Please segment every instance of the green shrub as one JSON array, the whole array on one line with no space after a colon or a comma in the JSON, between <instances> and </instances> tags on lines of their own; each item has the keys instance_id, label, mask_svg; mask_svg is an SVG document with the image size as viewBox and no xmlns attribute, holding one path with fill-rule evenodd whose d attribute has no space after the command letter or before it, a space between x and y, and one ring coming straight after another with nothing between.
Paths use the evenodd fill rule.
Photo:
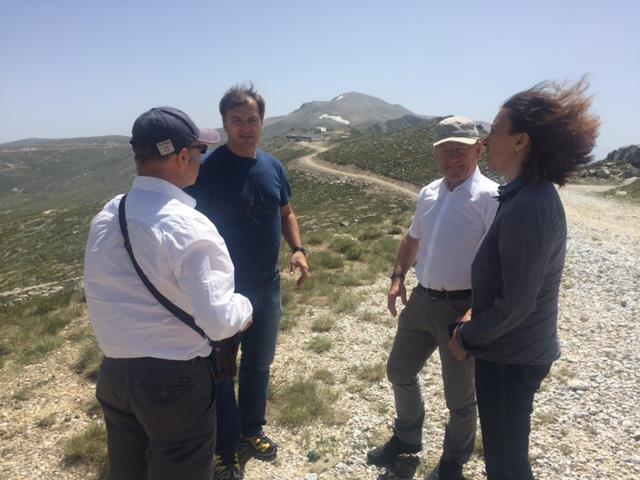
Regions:
<instances>
[{"instance_id":1,"label":"green shrub","mask_svg":"<svg viewBox=\"0 0 640 480\"><path fill-rule=\"evenodd\" d=\"M297 318L295 315L285 314L284 313L280 322L280 331L285 332L287 332L291 330L297 326Z\"/></svg>"},{"instance_id":2,"label":"green shrub","mask_svg":"<svg viewBox=\"0 0 640 480\"><path fill-rule=\"evenodd\" d=\"M313 322L311 327L312 331L319 332L326 332L332 329L334 325L334 320L324 317L326 318L318 318Z\"/></svg>"},{"instance_id":3,"label":"green shrub","mask_svg":"<svg viewBox=\"0 0 640 480\"><path fill-rule=\"evenodd\" d=\"M49 428L55 424L56 413L52 413L48 415L39 419L36 423L37 428L45 429Z\"/></svg>"},{"instance_id":4,"label":"green shrub","mask_svg":"<svg viewBox=\"0 0 640 480\"><path fill-rule=\"evenodd\" d=\"M367 284L367 283L363 277L363 272L362 268L357 270L351 270L343 272L336 276L335 281L338 285L349 287L357 286L361 286Z\"/></svg>"},{"instance_id":5,"label":"green shrub","mask_svg":"<svg viewBox=\"0 0 640 480\"><path fill-rule=\"evenodd\" d=\"M90 464L106 469L107 459L106 430L102 423L92 425L85 430L75 435L67 441L64 447L64 451L63 462L67 465L72 465L80 463Z\"/></svg>"},{"instance_id":6,"label":"green shrub","mask_svg":"<svg viewBox=\"0 0 640 480\"><path fill-rule=\"evenodd\" d=\"M101 405L95 397L92 397L91 399L83 408L84 413L88 416L92 418L94 417L101 416L102 412Z\"/></svg>"},{"instance_id":7,"label":"green shrub","mask_svg":"<svg viewBox=\"0 0 640 480\"><path fill-rule=\"evenodd\" d=\"M324 234L321 232L313 232L309 234L305 234L305 236L304 240L307 245L311 245L315 246L322 245L324 242Z\"/></svg>"},{"instance_id":8,"label":"green shrub","mask_svg":"<svg viewBox=\"0 0 640 480\"><path fill-rule=\"evenodd\" d=\"M313 378L322 382L327 385L333 385L335 382L335 376L330 370L326 369L318 369L313 374Z\"/></svg>"},{"instance_id":9,"label":"green shrub","mask_svg":"<svg viewBox=\"0 0 640 480\"><path fill-rule=\"evenodd\" d=\"M331 242L330 246L333 250L340 253L344 253L351 248L358 245L357 240L349 235L335 235Z\"/></svg>"},{"instance_id":10,"label":"green shrub","mask_svg":"<svg viewBox=\"0 0 640 480\"><path fill-rule=\"evenodd\" d=\"M374 383L380 381L386 377L386 368L384 362L380 362L375 364L363 367L358 373L358 379L368 381Z\"/></svg>"},{"instance_id":11,"label":"green shrub","mask_svg":"<svg viewBox=\"0 0 640 480\"><path fill-rule=\"evenodd\" d=\"M370 227L362 231L358 234L358 239L362 241L369 241L374 240L380 238L384 235L383 229L378 225L374 225L373 227Z\"/></svg>"},{"instance_id":12,"label":"green shrub","mask_svg":"<svg viewBox=\"0 0 640 480\"><path fill-rule=\"evenodd\" d=\"M92 339L89 344L85 345L81 350L77 360L74 365L74 370L88 380L93 381L97 380L99 368L102 361L103 355L95 339Z\"/></svg>"},{"instance_id":13,"label":"green shrub","mask_svg":"<svg viewBox=\"0 0 640 480\"><path fill-rule=\"evenodd\" d=\"M361 302L360 298L357 294L344 291L338 298L334 304L334 312L339 313L351 312L355 311Z\"/></svg>"},{"instance_id":14,"label":"green shrub","mask_svg":"<svg viewBox=\"0 0 640 480\"><path fill-rule=\"evenodd\" d=\"M3 339L2 352L3 357L14 356L20 364L30 364L41 360L43 356L59 347L63 341L59 333L69 322L83 314L85 310L84 295L75 288L66 288L46 296L34 297L14 305L0 307L0 335Z\"/></svg>"},{"instance_id":15,"label":"green shrub","mask_svg":"<svg viewBox=\"0 0 640 480\"><path fill-rule=\"evenodd\" d=\"M361 321L374 323L378 323L380 320L380 316L376 313L370 310L366 310L360 314L359 319Z\"/></svg>"},{"instance_id":16,"label":"green shrub","mask_svg":"<svg viewBox=\"0 0 640 480\"><path fill-rule=\"evenodd\" d=\"M362 244L357 244L349 247L343 252L347 260L351 261L355 261L360 260L365 257L365 248Z\"/></svg>"},{"instance_id":17,"label":"green shrub","mask_svg":"<svg viewBox=\"0 0 640 480\"><path fill-rule=\"evenodd\" d=\"M298 379L293 383L278 389L274 396L274 408L278 422L283 425L297 427L308 424L313 421L318 420L329 422L333 421L335 413L331 405L335 397L328 391L319 389L316 382L307 380Z\"/></svg>"},{"instance_id":18,"label":"green shrub","mask_svg":"<svg viewBox=\"0 0 640 480\"><path fill-rule=\"evenodd\" d=\"M333 344L331 338L324 336L319 336L311 338L308 343L308 348L314 352L320 354L328 351L332 348Z\"/></svg>"},{"instance_id":19,"label":"green shrub","mask_svg":"<svg viewBox=\"0 0 640 480\"><path fill-rule=\"evenodd\" d=\"M313 267L318 268L335 269L342 268L344 264L343 260L340 256L330 252L326 251L320 251L315 253L313 257Z\"/></svg>"}]
</instances>

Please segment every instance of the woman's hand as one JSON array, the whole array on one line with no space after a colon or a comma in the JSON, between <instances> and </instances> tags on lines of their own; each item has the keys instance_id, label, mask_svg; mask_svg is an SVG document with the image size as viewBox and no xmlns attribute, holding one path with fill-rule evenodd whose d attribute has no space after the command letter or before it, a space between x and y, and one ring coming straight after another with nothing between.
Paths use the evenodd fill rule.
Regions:
<instances>
[{"instance_id":1,"label":"woman's hand","mask_svg":"<svg viewBox=\"0 0 640 480\"><path fill-rule=\"evenodd\" d=\"M473 309L469 308L466 313L457 320L457 322L462 323L470 321L472 317L472 310Z\"/></svg>"},{"instance_id":2,"label":"woman's hand","mask_svg":"<svg viewBox=\"0 0 640 480\"><path fill-rule=\"evenodd\" d=\"M450 340L449 341L448 346L449 350L454 357L458 360L462 361L468 358L468 354L462 347L459 335L459 327L455 329L455 330Z\"/></svg>"}]
</instances>

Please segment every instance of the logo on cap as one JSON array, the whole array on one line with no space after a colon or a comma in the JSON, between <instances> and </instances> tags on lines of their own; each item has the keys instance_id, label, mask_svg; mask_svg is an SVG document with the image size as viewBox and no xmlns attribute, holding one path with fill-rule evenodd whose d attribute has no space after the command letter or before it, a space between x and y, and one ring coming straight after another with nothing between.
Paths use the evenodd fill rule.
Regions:
<instances>
[{"instance_id":1,"label":"logo on cap","mask_svg":"<svg viewBox=\"0 0 640 480\"><path fill-rule=\"evenodd\" d=\"M171 140L169 139L157 143L156 146L161 156L165 156L175 152L176 151L174 146Z\"/></svg>"}]
</instances>

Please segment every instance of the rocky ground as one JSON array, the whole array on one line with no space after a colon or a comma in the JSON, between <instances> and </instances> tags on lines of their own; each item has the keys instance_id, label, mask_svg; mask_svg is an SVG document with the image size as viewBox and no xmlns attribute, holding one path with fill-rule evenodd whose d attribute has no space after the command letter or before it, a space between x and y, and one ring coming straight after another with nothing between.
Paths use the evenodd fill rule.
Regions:
<instances>
[{"instance_id":1,"label":"rocky ground","mask_svg":"<svg viewBox=\"0 0 640 480\"><path fill-rule=\"evenodd\" d=\"M640 205L615 199L608 199L576 187L561 190L569 222L568 256L561 295L560 332L563 352L538 394L534 411L531 453L535 474L541 480L574 479L640 479L640 371L639 367L640 261ZM425 445L418 464L406 463L403 471L389 472L365 465L366 450L388 439L394 414L392 393L385 379L366 379L358 372L385 361L394 333L394 323L385 309L388 280L385 276L373 285L353 290L364 299L357 308L338 317L321 308L309 308L292 330L282 333L273 370L274 391L299 378L311 378L323 369L333 372L333 378L319 382L325 400L335 411L334 421L293 428L271 422L266 432L280 443L279 459L271 465L251 460L246 466L245 479L252 479L369 479L424 478L439 459L446 415L437 356L431 359L421 376L427 412L424 433ZM64 440L100 419L85 412L92 399L94 386L71 371L78 347L69 343L40 364L18 368L9 361L0 371L3 386L0 396L0 480L37 479L95 479L95 472L84 466L66 467L61 462ZM320 355L306 348L310 339L320 334L332 338L332 348ZM482 457L474 455L465 470L470 480L484 479ZM327 333L317 334L310 327L315 320L331 316L335 324ZM87 320L81 318L68 327L69 332ZM275 418L276 404L269 415Z\"/></svg>"}]
</instances>

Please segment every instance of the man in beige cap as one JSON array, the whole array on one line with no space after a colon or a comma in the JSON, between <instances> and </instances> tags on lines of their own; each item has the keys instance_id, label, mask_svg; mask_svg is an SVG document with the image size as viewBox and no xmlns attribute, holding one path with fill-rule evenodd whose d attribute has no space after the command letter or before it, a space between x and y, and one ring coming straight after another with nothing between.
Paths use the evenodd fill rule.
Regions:
<instances>
[{"instance_id":1,"label":"man in beige cap","mask_svg":"<svg viewBox=\"0 0 640 480\"><path fill-rule=\"evenodd\" d=\"M474 390L474 365L472 359L461 361L455 359L447 348L451 329L471 307L471 264L478 247L493 220L497 210L497 184L481 174L477 165L483 149L475 123L465 117L453 116L444 119L437 125L434 145L437 161L443 176L421 189L412 223L408 232L400 243L388 293L388 309L392 316L397 316L396 301L399 296L406 306L400 314L397 331L387 365L387 376L393 387L397 414L393 435L387 443L370 451L367 456L369 464L391 467L399 455L418 453L421 449L425 411L417 376L433 352L438 349L441 360L445 399L449 412L440 462L428 478L444 480L463 480L462 468L473 452L476 429L476 406ZM405 275L417 259L416 273L419 283L413 290L408 300L404 283Z\"/></svg>"}]
</instances>

